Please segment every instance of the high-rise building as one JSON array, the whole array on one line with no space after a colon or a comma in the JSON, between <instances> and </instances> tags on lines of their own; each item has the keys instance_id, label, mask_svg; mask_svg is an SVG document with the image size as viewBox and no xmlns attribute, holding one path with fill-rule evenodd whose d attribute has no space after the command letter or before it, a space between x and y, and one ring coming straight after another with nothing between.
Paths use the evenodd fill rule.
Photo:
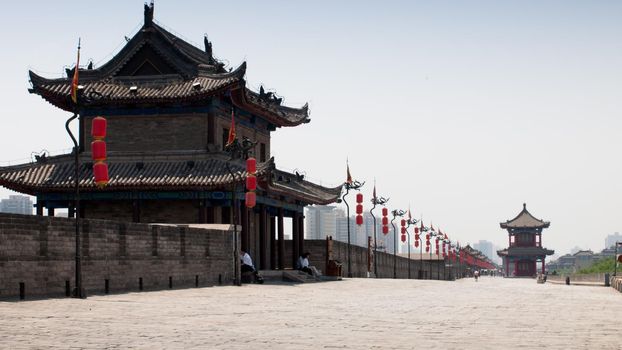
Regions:
<instances>
[{"instance_id":1,"label":"high-rise building","mask_svg":"<svg viewBox=\"0 0 622 350\"><path fill-rule=\"evenodd\" d=\"M616 242L622 242L622 234L621 236L619 232L614 232L616 233L607 236L605 240L605 249L614 246Z\"/></svg>"},{"instance_id":2,"label":"high-rise building","mask_svg":"<svg viewBox=\"0 0 622 350\"><path fill-rule=\"evenodd\" d=\"M337 216L338 212L335 206L326 206L316 205L307 207L305 216L306 224L305 239L324 239L328 236L332 236L335 237L336 231Z\"/></svg>"},{"instance_id":3,"label":"high-rise building","mask_svg":"<svg viewBox=\"0 0 622 350\"><path fill-rule=\"evenodd\" d=\"M9 213L19 214L32 215L33 211L33 202L30 197L26 196L18 195L10 195L8 199L2 199L0 202L0 212Z\"/></svg>"},{"instance_id":4,"label":"high-rise building","mask_svg":"<svg viewBox=\"0 0 622 350\"><path fill-rule=\"evenodd\" d=\"M495 251L493 248L493 243L489 241L485 240L481 240L477 243L473 244L473 248L480 251L481 252L491 260L495 260L496 256Z\"/></svg>"}]
</instances>

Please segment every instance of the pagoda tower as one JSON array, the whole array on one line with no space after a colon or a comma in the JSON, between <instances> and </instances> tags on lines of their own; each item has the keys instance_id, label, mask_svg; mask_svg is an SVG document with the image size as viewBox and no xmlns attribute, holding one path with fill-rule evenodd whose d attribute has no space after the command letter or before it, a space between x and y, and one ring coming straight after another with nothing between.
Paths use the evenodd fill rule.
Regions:
<instances>
[{"instance_id":1,"label":"pagoda tower","mask_svg":"<svg viewBox=\"0 0 622 350\"><path fill-rule=\"evenodd\" d=\"M508 248L496 252L503 260L503 265L505 269L505 277L534 277L537 273L537 262L541 262L541 272L545 273L545 256L554 254L554 251L547 249L542 246L542 229L550 227L550 222L541 220L534 217L526 208L526 204L524 202L522 211L513 219L500 223L500 228L508 230Z\"/></svg>"}]
</instances>

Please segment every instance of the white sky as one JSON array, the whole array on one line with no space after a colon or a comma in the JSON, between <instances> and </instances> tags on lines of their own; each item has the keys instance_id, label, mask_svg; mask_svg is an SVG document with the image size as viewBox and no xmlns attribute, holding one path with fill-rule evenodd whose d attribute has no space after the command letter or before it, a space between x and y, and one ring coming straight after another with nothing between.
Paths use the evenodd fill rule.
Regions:
<instances>
[{"instance_id":1,"label":"white sky","mask_svg":"<svg viewBox=\"0 0 622 350\"><path fill-rule=\"evenodd\" d=\"M261 83L284 97L287 105L310 103L312 123L295 128L279 129L273 136L273 153L280 168L305 170L309 179L331 186L345 180L346 157L356 179L367 181L364 192L368 200L375 176L379 194L390 197L391 209L408 207L461 242L492 241L503 247L508 239L498 222L515 217L525 201L534 216L551 221L551 228L544 232L543 244L562 255L574 246L602 250L605 236L622 229L621 145L622 69L622 2L610 1L382 1L316 1L303 3L288 1L245 1L229 2L157 0L155 19L194 43L202 43L203 33L208 33L216 55L234 67L247 60L249 86L257 89ZM111 57L142 23L142 1L72 1L37 2L14 2L4 6L0 19L3 47L0 53L0 100L4 108L0 130L0 166L28 160L31 152L46 149L53 153L71 147L63 126L68 115L28 92L28 68L54 78L74 63L77 38L82 36L84 64L90 58L101 64ZM10 193L0 188L0 198Z\"/></svg>"}]
</instances>

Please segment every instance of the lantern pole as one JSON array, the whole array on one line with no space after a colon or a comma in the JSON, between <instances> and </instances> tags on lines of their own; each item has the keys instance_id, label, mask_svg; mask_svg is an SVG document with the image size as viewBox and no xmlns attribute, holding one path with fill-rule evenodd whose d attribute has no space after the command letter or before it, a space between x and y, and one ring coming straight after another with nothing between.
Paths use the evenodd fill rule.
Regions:
<instances>
[{"instance_id":1,"label":"lantern pole","mask_svg":"<svg viewBox=\"0 0 622 350\"><path fill-rule=\"evenodd\" d=\"M429 249L430 259L430 274L429 278L431 281L432 277L432 249L431 244ZM430 237L431 239L435 238L436 235L434 231L430 231Z\"/></svg>"},{"instance_id":2,"label":"lantern pole","mask_svg":"<svg viewBox=\"0 0 622 350\"><path fill-rule=\"evenodd\" d=\"M364 181L363 183L356 181L350 182L345 182L344 186L346 190L345 194L342 196L342 200L345 204L347 209L347 241L348 239L347 246L348 268L347 276L350 278L353 277L351 266L351 243L350 216L349 211L350 213L349 205L345 199L351 189L354 190L360 190L364 184Z\"/></svg>"},{"instance_id":3,"label":"lantern pole","mask_svg":"<svg viewBox=\"0 0 622 350\"><path fill-rule=\"evenodd\" d=\"M376 219L374 215L373 216L373 211L377 205L384 205L389 201L383 197L374 197L370 200L373 205L373 206L370 210L370 215L372 216L374 223L373 227L374 235L374 274L376 278L378 278L377 267L377 230Z\"/></svg>"},{"instance_id":4,"label":"lantern pole","mask_svg":"<svg viewBox=\"0 0 622 350\"><path fill-rule=\"evenodd\" d=\"M238 231L237 229L239 216L237 214L237 200L236 196L237 188L237 178L235 174L231 169L230 162L241 159L242 158L247 159L250 151L256 144L256 142L250 141L248 138L244 137L241 143L236 137L229 145L225 145L225 151L229 153L230 157L229 162L226 163L226 167L232 179L232 194L231 192L232 201L231 205L232 209L232 219L234 230L234 285L241 286L240 271L240 261L239 252Z\"/></svg>"},{"instance_id":5,"label":"lantern pole","mask_svg":"<svg viewBox=\"0 0 622 350\"><path fill-rule=\"evenodd\" d=\"M70 129L69 125L71 122L79 117L79 107L77 104L73 115L65 122L65 128L71 139L74 146L73 148L74 162L74 190L75 212L75 281L76 285L73 294L73 298L86 298L86 292L85 294L82 287L81 268L80 230L79 226L80 222L80 206L79 183L79 146L77 141Z\"/></svg>"},{"instance_id":6,"label":"lantern pole","mask_svg":"<svg viewBox=\"0 0 622 350\"><path fill-rule=\"evenodd\" d=\"M416 219L410 218L407 221L406 233L408 236L408 279L411 279L411 246L410 248L411 242L411 237L409 231L408 233L408 228L412 225L416 225L418 221Z\"/></svg>"},{"instance_id":7,"label":"lantern pole","mask_svg":"<svg viewBox=\"0 0 622 350\"><path fill-rule=\"evenodd\" d=\"M405 212L401 210L395 209L392 211L393 219L391 220L391 224L393 228L394 234L394 259L393 278L396 279L397 277L397 252L398 248L397 241L396 227L394 223L394 221L398 216L401 217L405 214Z\"/></svg>"}]
</instances>

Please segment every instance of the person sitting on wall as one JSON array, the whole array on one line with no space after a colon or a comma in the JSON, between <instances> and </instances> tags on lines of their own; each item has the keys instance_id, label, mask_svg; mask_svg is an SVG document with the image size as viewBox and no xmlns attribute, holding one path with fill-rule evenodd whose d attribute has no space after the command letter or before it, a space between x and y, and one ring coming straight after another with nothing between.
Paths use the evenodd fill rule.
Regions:
<instances>
[{"instance_id":1,"label":"person sitting on wall","mask_svg":"<svg viewBox=\"0 0 622 350\"><path fill-rule=\"evenodd\" d=\"M246 281L247 282L253 282L263 284L263 278L255 268L253 264L252 259L246 250L242 249L240 251L241 268L242 278L243 282L245 282L244 274L250 275Z\"/></svg>"},{"instance_id":2,"label":"person sitting on wall","mask_svg":"<svg viewBox=\"0 0 622 350\"><path fill-rule=\"evenodd\" d=\"M255 269L253 264L252 259L246 250L242 249L240 251L241 268L241 272L243 273L248 272L255 272Z\"/></svg>"},{"instance_id":3,"label":"person sitting on wall","mask_svg":"<svg viewBox=\"0 0 622 350\"><path fill-rule=\"evenodd\" d=\"M308 258L309 258L310 254L309 252L305 252L302 256L299 257L297 264L297 269L315 277L319 277L320 273L314 266L310 266Z\"/></svg>"}]
</instances>

